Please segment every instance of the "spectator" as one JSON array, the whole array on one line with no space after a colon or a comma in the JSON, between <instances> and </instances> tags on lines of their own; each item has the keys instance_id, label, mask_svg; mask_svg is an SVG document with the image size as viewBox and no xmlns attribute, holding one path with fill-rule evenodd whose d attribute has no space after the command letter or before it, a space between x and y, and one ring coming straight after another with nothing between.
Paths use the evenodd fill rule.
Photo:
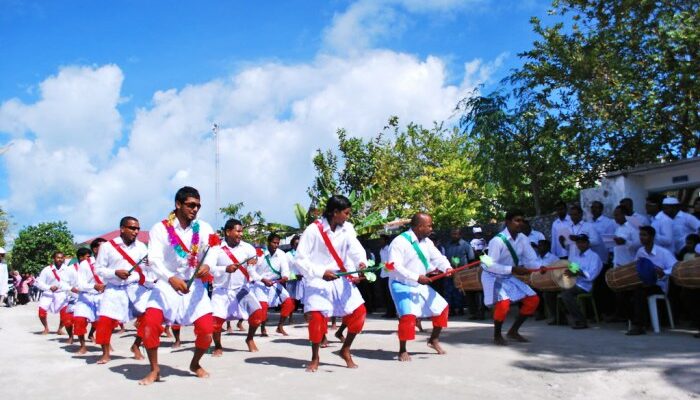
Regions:
<instances>
[{"instance_id":1,"label":"spectator","mask_svg":"<svg viewBox=\"0 0 700 400\"><path fill-rule=\"evenodd\" d=\"M444 253L453 268L466 264L471 260L475 259L473 250L469 243L462 239L461 230L458 228L453 228L450 233L450 240L445 246ZM443 281L445 297L450 307L450 314L455 315L464 315L464 296L454 285L453 279L448 278Z\"/></svg>"},{"instance_id":2,"label":"spectator","mask_svg":"<svg viewBox=\"0 0 700 400\"><path fill-rule=\"evenodd\" d=\"M23 305L29 303L30 299L30 291L34 283L34 278L30 273L25 273L22 277L22 279L17 291L18 293L18 304Z\"/></svg>"},{"instance_id":3,"label":"spectator","mask_svg":"<svg viewBox=\"0 0 700 400\"><path fill-rule=\"evenodd\" d=\"M3 304L8 294L9 289L8 280L9 282L8 269L7 264L4 263L5 254L5 250L0 246L0 304Z\"/></svg>"}]
</instances>

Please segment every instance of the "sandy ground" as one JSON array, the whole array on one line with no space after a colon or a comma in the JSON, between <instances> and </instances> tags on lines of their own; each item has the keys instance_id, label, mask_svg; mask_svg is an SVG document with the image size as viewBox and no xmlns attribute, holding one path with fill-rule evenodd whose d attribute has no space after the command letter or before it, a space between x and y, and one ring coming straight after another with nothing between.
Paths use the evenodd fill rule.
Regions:
<instances>
[{"instance_id":1,"label":"sandy ground","mask_svg":"<svg viewBox=\"0 0 700 400\"><path fill-rule=\"evenodd\" d=\"M583 331L574 331L566 327L551 327L542 322L528 321L521 332L533 342L500 348L490 345L491 327L488 323L468 322L462 317L453 318L442 338L447 355L437 356L426 345L427 334L420 334L409 346L414 361L407 363L396 362L395 322L372 316L365 325L365 332L355 340L354 358L361 368L348 370L335 352L341 347L336 341L321 353L322 364L317 374L305 373L304 368L310 355L305 324L288 327L289 338L273 334L267 338L257 338L259 353L246 353L242 333L224 335L225 356L216 359L206 354L202 364L212 374L210 379L198 379L188 372L193 337L191 328L183 328L184 347L176 350L171 349L171 339L164 339L161 352L163 381L143 388L136 383L148 370L146 361L134 361L128 349L134 334L133 328L113 339L115 350L112 362L97 366L97 346L87 355L76 355L77 346L65 345L65 336L39 335L40 325L36 316L36 303L9 309L0 307L0 371L0 399L70 398L111 399L132 399L144 395L154 398L224 398L269 399L281 395L290 399L338 399L382 396L383 400L413 398L431 399L441 398L566 399L601 398L652 399L700 399L700 339L695 339L688 330L663 331L660 335L625 337L623 324L607 324ZM50 316L51 328L55 329L58 317Z\"/></svg>"}]
</instances>

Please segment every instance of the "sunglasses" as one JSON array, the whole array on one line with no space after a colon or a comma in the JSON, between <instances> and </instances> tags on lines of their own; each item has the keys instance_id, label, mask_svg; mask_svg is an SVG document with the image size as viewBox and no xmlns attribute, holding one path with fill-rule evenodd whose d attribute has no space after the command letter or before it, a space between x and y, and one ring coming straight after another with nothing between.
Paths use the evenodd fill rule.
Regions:
<instances>
[{"instance_id":1,"label":"sunglasses","mask_svg":"<svg viewBox=\"0 0 700 400\"><path fill-rule=\"evenodd\" d=\"M124 228L129 230L134 231L140 230L140 227L136 226L124 226Z\"/></svg>"},{"instance_id":2,"label":"sunglasses","mask_svg":"<svg viewBox=\"0 0 700 400\"><path fill-rule=\"evenodd\" d=\"M202 207L201 203L191 202L187 202L189 203L183 203L184 206L191 209L198 209Z\"/></svg>"}]
</instances>

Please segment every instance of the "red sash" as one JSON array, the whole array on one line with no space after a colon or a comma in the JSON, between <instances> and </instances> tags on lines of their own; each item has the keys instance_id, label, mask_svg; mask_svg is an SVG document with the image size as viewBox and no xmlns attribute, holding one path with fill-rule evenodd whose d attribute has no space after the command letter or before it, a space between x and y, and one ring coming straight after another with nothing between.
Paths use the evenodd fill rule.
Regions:
<instances>
[{"instance_id":1,"label":"red sash","mask_svg":"<svg viewBox=\"0 0 700 400\"><path fill-rule=\"evenodd\" d=\"M239 264L239 262L227 246L221 246L221 248L234 263L235 264ZM245 277L247 282L251 281L250 280L249 274L245 266L241 265L238 268Z\"/></svg>"},{"instance_id":2,"label":"red sash","mask_svg":"<svg viewBox=\"0 0 700 400\"><path fill-rule=\"evenodd\" d=\"M52 265L51 270L56 280L59 282L61 281L60 276L58 274L56 269Z\"/></svg>"},{"instance_id":3,"label":"red sash","mask_svg":"<svg viewBox=\"0 0 700 400\"><path fill-rule=\"evenodd\" d=\"M323 224L319 219L313 222L318 228L324 242L330 254L335 261L339 268L341 272L346 272L343 262L340 258L333 245L330 239L323 229Z\"/></svg>"},{"instance_id":4,"label":"red sash","mask_svg":"<svg viewBox=\"0 0 700 400\"><path fill-rule=\"evenodd\" d=\"M88 264L92 273L94 279L96 283L102 285L103 283L103 282L95 272L93 263L88 258Z\"/></svg>"},{"instance_id":5,"label":"red sash","mask_svg":"<svg viewBox=\"0 0 700 400\"><path fill-rule=\"evenodd\" d=\"M145 283L145 276L143 272L137 263L118 245L111 239L109 242L123 258L125 260L130 264L139 275L139 284L142 285Z\"/></svg>"},{"instance_id":6,"label":"red sash","mask_svg":"<svg viewBox=\"0 0 700 400\"><path fill-rule=\"evenodd\" d=\"M190 254L191 252L184 243L176 232L173 232L174 235L176 240L177 240L178 244L186 253ZM162 224L166 227L166 231L169 223L167 219L166 220L162 220Z\"/></svg>"}]
</instances>

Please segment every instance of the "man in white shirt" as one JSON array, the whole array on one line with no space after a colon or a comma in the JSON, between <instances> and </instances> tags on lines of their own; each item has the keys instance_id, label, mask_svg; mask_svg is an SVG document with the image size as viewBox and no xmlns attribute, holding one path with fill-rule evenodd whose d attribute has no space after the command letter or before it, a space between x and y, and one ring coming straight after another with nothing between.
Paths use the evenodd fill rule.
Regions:
<instances>
[{"instance_id":1,"label":"man in white shirt","mask_svg":"<svg viewBox=\"0 0 700 400\"><path fill-rule=\"evenodd\" d=\"M120 221L120 236L101 245L95 263L95 273L104 286L102 297L97 311L98 319L95 337L95 342L102 347L102 355L97 364L104 364L110 361L111 337L114 329L121 323L125 323L132 319L132 301L129 295L130 288L136 286L145 284L146 279L143 272L139 272L143 266L147 252L147 247L136 239L141 227L139 222L135 217L125 216ZM138 347L132 346L135 358L139 359L143 358Z\"/></svg>"},{"instance_id":2,"label":"man in white shirt","mask_svg":"<svg viewBox=\"0 0 700 400\"><path fill-rule=\"evenodd\" d=\"M593 226L601 240L600 243L595 246L591 246L591 248L600 258L603 264L608 264L609 256L614 246L614 242L612 240L616 227L615 222L610 218L604 215L603 214L604 207L601 201L593 201L591 204L590 209L592 217L590 222Z\"/></svg>"},{"instance_id":3,"label":"man in white shirt","mask_svg":"<svg viewBox=\"0 0 700 400\"><path fill-rule=\"evenodd\" d=\"M259 300L254 294L250 283L261 279L255 267L258 259L256 249L250 244L242 240L243 232L242 221L235 219L229 219L224 226L224 242L208 253L205 263L211 266L214 279L211 300L214 323L213 328L214 351L212 355L216 357L223 355L223 348L221 342L221 335L224 322L234 320L248 320L248 334L245 341L249 352L257 352L258 348L254 340L255 332L265 319L263 309Z\"/></svg>"},{"instance_id":4,"label":"man in white shirt","mask_svg":"<svg viewBox=\"0 0 700 400\"><path fill-rule=\"evenodd\" d=\"M304 308L309 324L309 336L312 346L312 357L306 372L316 372L320 362L319 349L327 331L328 318L332 316L342 316L344 325L348 327L348 334L343 343L340 353L348 368L358 368L351 357L350 348L356 335L360 333L364 325L366 311L362 297L355 283L360 281L357 275L348 275L340 278L336 273L346 271L357 271L367 267L366 253L359 241L352 225L348 221L351 211L351 202L343 195L334 195L328 199L322 218L307 227L302 235L297 251L296 264L306 280L305 289Z\"/></svg>"},{"instance_id":5,"label":"man in white shirt","mask_svg":"<svg viewBox=\"0 0 700 400\"><path fill-rule=\"evenodd\" d=\"M74 313L73 319L74 333L78 338L80 343L78 354L85 354L87 350L85 338L88 322L95 323L97 319L96 311L99 304L100 295L104 289L104 285L98 276L96 276L94 270L94 261L91 256L91 250L85 248L81 248L76 251L76 256L79 262L78 273L78 288L79 292L78 299L73 309Z\"/></svg>"},{"instance_id":6,"label":"man in white shirt","mask_svg":"<svg viewBox=\"0 0 700 400\"><path fill-rule=\"evenodd\" d=\"M486 242L483 236L482 227L473 227L472 231L474 236L470 243L471 246L474 251L475 255L477 258L484 254L484 251L486 247Z\"/></svg>"},{"instance_id":7,"label":"man in white shirt","mask_svg":"<svg viewBox=\"0 0 700 400\"><path fill-rule=\"evenodd\" d=\"M537 248L540 241L546 239L543 233L537 230L533 230L528 220L524 220L523 232L528 238L533 248Z\"/></svg>"},{"instance_id":8,"label":"man in white shirt","mask_svg":"<svg viewBox=\"0 0 700 400\"><path fill-rule=\"evenodd\" d=\"M646 201L646 211L650 218L650 225L656 230L655 240L655 244L665 248L673 253L674 244L672 220L668 215L661 211L661 200L655 195L650 195Z\"/></svg>"},{"instance_id":9,"label":"man in white shirt","mask_svg":"<svg viewBox=\"0 0 700 400\"><path fill-rule=\"evenodd\" d=\"M631 290L628 294L630 300L629 307L629 313L631 317L632 328L625 334L630 335L638 335L645 334L645 330L648 315L647 308L647 296L654 294L668 293L668 279L677 261L674 255L664 248L654 244L655 229L650 226L644 226L640 228L640 241L642 246L638 249L635 258L638 262L641 259L647 259L650 263L654 265L657 278L656 283L652 286L645 286Z\"/></svg>"},{"instance_id":10,"label":"man in white shirt","mask_svg":"<svg viewBox=\"0 0 700 400\"><path fill-rule=\"evenodd\" d=\"M700 228L700 221L696 217L681 210L680 204L677 198L673 197L668 197L663 200L662 206L663 212L671 219L671 223L673 235L673 245L672 249L673 254L677 254L685 246L685 242L687 235L698 232Z\"/></svg>"},{"instance_id":11,"label":"man in white shirt","mask_svg":"<svg viewBox=\"0 0 700 400\"><path fill-rule=\"evenodd\" d=\"M576 236L576 252L569 258L569 262L578 264L580 269L576 276L576 285L570 289L564 290L559 294L571 318L570 324L573 329L583 329L588 328L584 315L577 302L577 296L580 294L589 293L593 288L593 283L602 270L603 265L599 256L590 247L588 237L584 234ZM571 271L566 270L564 273L570 276L574 276Z\"/></svg>"},{"instance_id":12,"label":"man in white shirt","mask_svg":"<svg viewBox=\"0 0 700 400\"><path fill-rule=\"evenodd\" d=\"M639 229L636 228L626 220L626 216L622 207L618 205L614 211L614 220L617 226L614 233L613 264L614 268L629 264L634 261L638 249L641 245L639 241Z\"/></svg>"},{"instance_id":13,"label":"man in white shirt","mask_svg":"<svg viewBox=\"0 0 700 400\"><path fill-rule=\"evenodd\" d=\"M590 246L594 248L602 243L601 239L593 225L591 223L583 221L583 211L579 205L572 205L569 210L569 215L571 219L570 223L568 227L569 231L569 237L560 236L559 239L562 245L566 244L569 252L568 258L572 256L576 250L576 237L579 235L586 235L589 239Z\"/></svg>"},{"instance_id":14,"label":"man in white shirt","mask_svg":"<svg viewBox=\"0 0 700 400\"><path fill-rule=\"evenodd\" d=\"M650 226L650 219L646 216L634 211L633 199L629 198L624 198L620 200L619 205L621 205L625 211L625 213L628 222L629 222L638 229L642 226Z\"/></svg>"},{"instance_id":15,"label":"man in white shirt","mask_svg":"<svg viewBox=\"0 0 700 400\"><path fill-rule=\"evenodd\" d=\"M180 325L194 325L195 338L195 350L189 368L199 378L209 378L209 373L200 365L200 361L212 342L213 322L211 303L203 280L210 280L210 267L202 262L207 248L217 236L209 224L196 218L201 206L200 193L194 188L186 186L178 190L175 196L175 210L164 220L155 224L149 232L150 237L148 250L149 270L153 272L158 280L152 290L142 323L143 343L147 351L151 370L139 383L143 385L148 385L160 379L160 369L158 363L158 351L163 322Z\"/></svg>"},{"instance_id":16,"label":"man in white shirt","mask_svg":"<svg viewBox=\"0 0 700 400\"><path fill-rule=\"evenodd\" d=\"M447 327L449 308L448 303L436 292L430 287L431 279L426 275L438 270L444 272L452 270L450 263L444 255L439 251L428 237L432 232L432 219L428 214L418 213L411 218L411 229L396 237L391 243L389 259L390 264L389 268L390 289L397 311L399 318L398 334L400 343L400 348L398 357L399 361L411 361L410 356L406 348L406 341L415 339L415 328L417 318L432 318L433 330L428 341L428 346L434 349L439 354L445 354L439 343L439 336L443 328Z\"/></svg>"},{"instance_id":17,"label":"man in white shirt","mask_svg":"<svg viewBox=\"0 0 700 400\"><path fill-rule=\"evenodd\" d=\"M60 316L60 324L56 334L60 334L60 326L67 326L72 323L71 316L68 312L68 300L67 292L72 289L70 268L64 266L65 258L64 253L60 251L53 252L53 264L43 268L35 282L35 286L42 291L42 295L39 301L39 310L38 315L44 329L42 334L49 334L47 319L47 313L58 313Z\"/></svg>"},{"instance_id":18,"label":"man in white shirt","mask_svg":"<svg viewBox=\"0 0 700 400\"><path fill-rule=\"evenodd\" d=\"M528 239L522 232L522 228L524 219L522 210L510 210L505 217L505 229L492 238L489 243L488 252L489 262L482 264L483 269L481 278L484 294L484 303L488 306L494 306L494 344L503 345L507 344L501 333L503 323L509 311L511 302L521 302L520 312L517 319L507 333L507 338L520 342L529 341L519 334L519 329L528 317L535 312L539 304L539 299L535 292L526 284L516 278L513 274L528 274L534 269L540 269L542 265Z\"/></svg>"},{"instance_id":19,"label":"man in white shirt","mask_svg":"<svg viewBox=\"0 0 700 400\"><path fill-rule=\"evenodd\" d=\"M9 290L8 279L9 281L8 267L6 263L4 263L5 252L4 248L0 247L0 305L4 304L6 298L8 294Z\"/></svg>"},{"instance_id":20,"label":"man in white shirt","mask_svg":"<svg viewBox=\"0 0 700 400\"><path fill-rule=\"evenodd\" d=\"M261 279L253 281L253 290L257 299L261 302L264 318L261 327L261 336L268 336L264 325L268 318L268 307L280 307L280 318L276 332L288 337L288 335L284 329L284 323L290 315L294 309L295 305L294 301L283 285L289 280L290 274L289 259L286 253L278 249L281 237L275 233L271 233L267 239L267 250L263 251L263 256L258 258L258 262L255 268Z\"/></svg>"},{"instance_id":21,"label":"man in white shirt","mask_svg":"<svg viewBox=\"0 0 700 400\"><path fill-rule=\"evenodd\" d=\"M566 205L563 201L559 201L555 206L556 217L552 224L551 233L551 241L552 245L551 252L553 254L561 259L564 259L568 257L568 248L566 244L566 241L562 242L561 237L566 238L570 233L571 218L567 214L567 209Z\"/></svg>"},{"instance_id":22,"label":"man in white shirt","mask_svg":"<svg viewBox=\"0 0 700 400\"><path fill-rule=\"evenodd\" d=\"M395 305L390 293L389 283L389 279L386 271L383 268L380 273L380 283L384 300L385 312L382 318L396 318L396 312ZM380 258L380 263L385 264L389 259L389 254L391 239L390 235L383 234L379 236L381 241Z\"/></svg>"}]
</instances>

